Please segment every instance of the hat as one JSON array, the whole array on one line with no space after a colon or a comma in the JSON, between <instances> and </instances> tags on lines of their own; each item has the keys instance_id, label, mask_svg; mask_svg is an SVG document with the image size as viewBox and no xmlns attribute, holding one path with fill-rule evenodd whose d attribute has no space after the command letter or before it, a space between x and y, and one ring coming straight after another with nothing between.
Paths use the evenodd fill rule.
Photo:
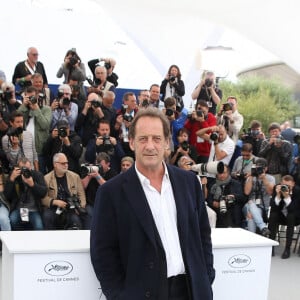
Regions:
<instances>
[{"instance_id":1,"label":"hat","mask_svg":"<svg viewBox=\"0 0 300 300\"><path fill-rule=\"evenodd\" d=\"M69 122L65 119L60 119L57 123L56 125L57 129L69 127Z\"/></svg>"}]
</instances>

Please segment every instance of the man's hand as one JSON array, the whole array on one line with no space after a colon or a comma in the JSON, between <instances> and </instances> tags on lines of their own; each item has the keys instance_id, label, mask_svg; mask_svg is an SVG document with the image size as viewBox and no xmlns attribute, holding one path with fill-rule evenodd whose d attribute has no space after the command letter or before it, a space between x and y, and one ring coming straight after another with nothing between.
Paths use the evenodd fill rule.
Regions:
<instances>
[{"instance_id":1,"label":"man's hand","mask_svg":"<svg viewBox=\"0 0 300 300\"><path fill-rule=\"evenodd\" d=\"M34 182L32 176L31 176L28 178L24 177L24 175L22 175L22 181L28 185L28 186L33 187L34 186Z\"/></svg>"},{"instance_id":2,"label":"man's hand","mask_svg":"<svg viewBox=\"0 0 300 300\"><path fill-rule=\"evenodd\" d=\"M21 175L21 169L19 167L15 167L12 172L10 176L10 181L13 182L14 182L17 177Z\"/></svg>"},{"instance_id":3,"label":"man's hand","mask_svg":"<svg viewBox=\"0 0 300 300\"><path fill-rule=\"evenodd\" d=\"M110 136L110 141L113 146L114 146L118 143L117 142L116 138Z\"/></svg>"},{"instance_id":4,"label":"man's hand","mask_svg":"<svg viewBox=\"0 0 300 300\"><path fill-rule=\"evenodd\" d=\"M53 199L52 205L54 205L59 207L63 209L66 209L67 205L67 203L65 201L57 199L55 199L54 201Z\"/></svg>"}]
</instances>

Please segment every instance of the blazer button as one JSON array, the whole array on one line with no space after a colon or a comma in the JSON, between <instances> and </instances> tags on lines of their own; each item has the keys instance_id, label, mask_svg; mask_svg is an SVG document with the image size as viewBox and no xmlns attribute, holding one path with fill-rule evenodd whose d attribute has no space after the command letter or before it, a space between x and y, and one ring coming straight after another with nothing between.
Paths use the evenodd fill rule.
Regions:
<instances>
[{"instance_id":1,"label":"blazer button","mask_svg":"<svg viewBox=\"0 0 300 300\"><path fill-rule=\"evenodd\" d=\"M153 269L154 267L154 263L153 262L149 262L148 267L150 268L148 269Z\"/></svg>"},{"instance_id":2,"label":"blazer button","mask_svg":"<svg viewBox=\"0 0 300 300\"><path fill-rule=\"evenodd\" d=\"M151 296L151 295L150 291L146 291L145 296L146 298L150 298Z\"/></svg>"}]
</instances>

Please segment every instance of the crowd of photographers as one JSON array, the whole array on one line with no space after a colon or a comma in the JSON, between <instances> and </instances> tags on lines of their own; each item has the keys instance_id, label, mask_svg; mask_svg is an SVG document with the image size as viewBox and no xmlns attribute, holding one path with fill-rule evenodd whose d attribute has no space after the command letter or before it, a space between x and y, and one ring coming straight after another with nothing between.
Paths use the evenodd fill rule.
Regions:
<instances>
[{"instance_id":1,"label":"crowd of photographers","mask_svg":"<svg viewBox=\"0 0 300 300\"><path fill-rule=\"evenodd\" d=\"M153 107L163 110L170 124L172 134L170 145L165 154L165 161L197 174L207 206L211 227L240 227L275 239L280 224L286 225L286 246L281 258L289 258L295 226L300 224L300 165L299 152L300 138L290 127L288 121L281 126L275 122L269 125L268 133L263 133L260 122L254 119L248 127L238 109L238 99L232 95L222 102L222 92L218 86L218 80L212 71L204 73L191 96L194 101L193 108L187 109L184 105L185 86L178 66L171 65L160 85L152 84L149 89L140 90L139 95L130 92L124 93L122 107L118 110L114 107L115 89L118 84L118 75L113 71L117 61L111 58L92 59L88 63L94 78L87 78L84 65L75 49L68 50L57 73L57 78L64 77L64 81L59 87L57 93L53 94L48 87L46 72L42 63L38 61L38 50L29 47L26 60L16 65L11 83L6 80L4 72L0 72L0 132L1 142L0 157L1 161L0 178L0 230L89 229L97 188L121 172L126 172L134 163L135 156L129 145L128 130L138 110ZM83 84L87 81L88 87Z\"/></svg>"}]
</instances>

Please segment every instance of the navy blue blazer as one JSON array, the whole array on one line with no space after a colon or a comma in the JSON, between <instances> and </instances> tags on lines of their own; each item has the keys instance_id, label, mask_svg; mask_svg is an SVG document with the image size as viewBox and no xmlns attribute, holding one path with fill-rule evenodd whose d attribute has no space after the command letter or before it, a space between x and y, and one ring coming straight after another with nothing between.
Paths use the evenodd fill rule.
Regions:
<instances>
[{"instance_id":1,"label":"navy blue blazer","mask_svg":"<svg viewBox=\"0 0 300 300\"><path fill-rule=\"evenodd\" d=\"M117 176L107 182L99 188L96 197L92 222L90 246L92 263L97 277L100 282L103 291L108 300L114 299L131 300L140 300L145 298L158 299L167 299L162 296L163 290L167 286L166 269L166 263L161 264L161 242L157 238L157 232L150 208L134 167L125 173ZM184 171L172 166L167 166L174 194L177 211L177 224L180 243L192 298L196 300L202 299L207 300L213 299L211 285L214 279L215 273L213 266L213 260L211 238L211 231L203 198L198 178L192 172Z\"/></svg>"}]
</instances>

